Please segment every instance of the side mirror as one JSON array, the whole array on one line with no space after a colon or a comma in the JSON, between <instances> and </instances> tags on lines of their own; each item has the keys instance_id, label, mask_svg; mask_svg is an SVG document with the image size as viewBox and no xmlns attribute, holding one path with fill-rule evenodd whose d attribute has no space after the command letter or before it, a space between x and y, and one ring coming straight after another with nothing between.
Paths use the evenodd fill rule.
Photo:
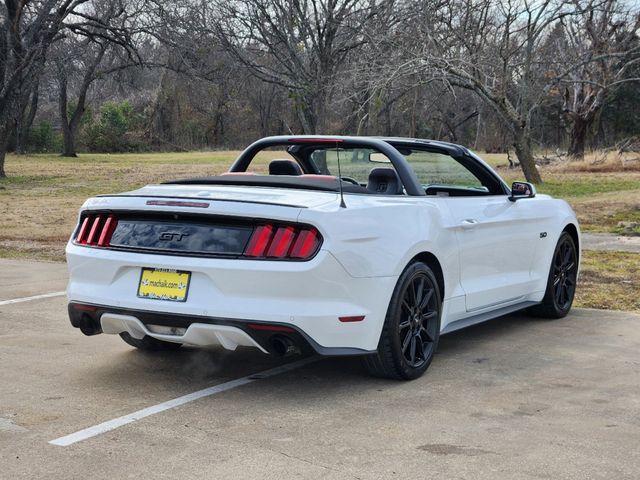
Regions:
<instances>
[{"instance_id":1,"label":"side mirror","mask_svg":"<svg viewBox=\"0 0 640 480\"><path fill-rule=\"evenodd\" d=\"M533 198L536 194L536 190L534 185L530 183L526 182L513 182L511 190L511 196L508 197L510 201L514 202L519 199L528 198Z\"/></svg>"}]
</instances>

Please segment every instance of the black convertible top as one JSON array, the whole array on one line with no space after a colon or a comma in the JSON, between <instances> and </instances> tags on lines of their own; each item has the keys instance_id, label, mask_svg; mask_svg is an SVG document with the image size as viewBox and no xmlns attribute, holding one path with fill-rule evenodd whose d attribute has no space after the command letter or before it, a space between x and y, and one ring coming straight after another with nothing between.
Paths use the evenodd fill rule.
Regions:
<instances>
[{"instance_id":1,"label":"black convertible top","mask_svg":"<svg viewBox=\"0 0 640 480\"><path fill-rule=\"evenodd\" d=\"M187 185L193 185L197 184L204 185L227 185L250 186L281 188L288 188L335 192L340 190L337 177L314 175L291 176L285 175L270 176L266 175L223 175L221 176L213 176L176 180L162 183L164 184ZM371 193L366 188L346 181L342 181L342 190L346 193Z\"/></svg>"}]
</instances>

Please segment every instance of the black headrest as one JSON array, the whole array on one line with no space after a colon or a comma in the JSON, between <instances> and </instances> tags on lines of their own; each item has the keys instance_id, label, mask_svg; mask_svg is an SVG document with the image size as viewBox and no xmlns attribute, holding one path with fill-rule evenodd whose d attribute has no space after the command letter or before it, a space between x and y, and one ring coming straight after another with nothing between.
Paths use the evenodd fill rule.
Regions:
<instances>
[{"instance_id":1,"label":"black headrest","mask_svg":"<svg viewBox=\"0 0 640 480\"><path fill-rule=\"evenodd\" d=\"M370 171L367 186L367 190L373 193L392 195L403 193L402 183L395 170L391 168L375 168Z\"/></svg>"},{"instance_id":2,"label":"black headrest","mask_svg":"<svg viewBox=\"0 0 640 480\"><path fill-rule=\"evenodd\" d=\"M285 160L278 159L272 160L269 164L269 175L289 175L298 176L304 174L301 168L294 160Z\"/></svg>"}]
</instances>

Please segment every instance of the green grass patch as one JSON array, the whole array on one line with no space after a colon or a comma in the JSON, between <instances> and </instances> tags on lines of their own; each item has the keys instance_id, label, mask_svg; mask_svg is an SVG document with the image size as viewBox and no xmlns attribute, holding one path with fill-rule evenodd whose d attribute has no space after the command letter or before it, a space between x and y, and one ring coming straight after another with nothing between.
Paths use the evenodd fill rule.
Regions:
<instances>
[{"instance_id":1,"label":"green grass patch","mask_svg":"<svg viewBox=\"0 0 640 480\"><path fill-rule=\"evenodd\" d=\"M620 192L625 191L640 190L640 186L637 178L631 179L625 179L617 177L603 176L592 174L585 174L583 175L561 176L558 178L553 178L548 174L544 179L544 183L537 186L538 192L551 195L558 198L579 197L611 192Z\"/></svg>"},{"instance_id":2,"label":"green grass patch","mask_svg":"<svg viewBox=\"0 0 640 480\"><path fill-rule=\"evenodd\" d=\"M34 187L54 185L59 184L63 177L58 175L19 175L17 176L9 176L4 178L0 178L0 190L8 190L14 187L18 187L22 188L27 187Z\"/></svg>"},{"instance_id":3,"label":"green grass patch","mask_svg":"<svg viewBox=\"0 0 640 480\"><path fill-rule=\"evenodd\" d=\"M640 226L638 227L628 228L621 226L617 226L610 229L611 233L614 233L619 235L628 236L640 236Z\"/></svg>"}]
</instances>

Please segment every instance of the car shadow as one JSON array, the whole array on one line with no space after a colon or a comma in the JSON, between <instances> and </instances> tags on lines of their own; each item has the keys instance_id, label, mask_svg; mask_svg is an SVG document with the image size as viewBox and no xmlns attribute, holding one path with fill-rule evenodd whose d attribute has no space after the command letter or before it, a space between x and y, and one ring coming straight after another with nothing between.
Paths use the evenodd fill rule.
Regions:
<instances>
[{"instance_id":1,"label":"car shadow","mask_svg":"<svg viewBox=\"0 0 640 480\"><path fill-rule=\"evenodd\" d=\"M167 390L179 393L196 390L234 379L258 373L289 362L298 360L302 357L282 358L264 354L255 349L239 347L234 353L219 347L205 349L184 347L179 350L166 352L144 352L133 349L116 354L107 365L93 372L90 378L93 385L115 385L123 391L139 390ZM539 321L532 317L521 315L511 315L492 320L454 332L442 336L431 370L446 367L447 360L476 350L480 357L492 352L486 345L502 337L506 339L535 328ZM294 370L281 376L287 382L316 383L326 390L351 389L356 385L358 389L398 383L391 380L374 378L367 375L358 357L321 358L302 368ZM283 380L269 376L267 383L280 384Z\"/></svg>"}]
</instances>

